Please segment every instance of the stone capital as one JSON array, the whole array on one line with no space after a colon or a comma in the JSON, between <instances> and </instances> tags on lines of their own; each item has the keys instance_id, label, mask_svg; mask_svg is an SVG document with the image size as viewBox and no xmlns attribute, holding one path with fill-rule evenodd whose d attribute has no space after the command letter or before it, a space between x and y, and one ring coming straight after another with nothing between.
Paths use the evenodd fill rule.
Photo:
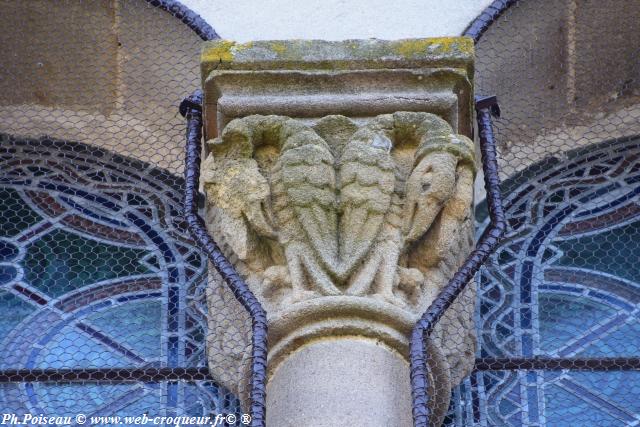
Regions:
<instances>
[{"instance_id":1,"label":"stone capital","mask_svg":"<svg viewBox=\"0 0 640 427\"><path fill-rule=\"evenodd\" d=\"M273 426L411 425L411 400L408 369L408 339L411 328L470 252L473 242L472 201L476 163L471 122L473 43L464 37L397 41L355 40L340 42L310 41L269 41L241 44L225 41L208 42L202 55L207 150L202 172L206 200L207 225L268 312L269 340L267 420ZM431 400L436 420L442 417L448 406L450 391L472 368L474 353L472 287L445 316L429 346L432 380ZM210 312L209 360L214 377L239 394L247 374L242 342L235 350L225 344L225 290L219 279L212 274L208 297ZM320 387L326 395L318 407L315 396L299 397ZM227 373L233 363L240 366L235 378ZM356 399L340 410L346 399Z\"/></svg>"},{"instance_id":2,"label":"stone capital","mask_svg":"<svg viewBox=\"0 0 640 427\"><path fill-rule=\"evenodd\" d=\"M216 137L231 119L254 114L280 115L311 120L335 114L361 119L398 111L429 112L436 114L448 121L455 132L471 137L472 91L474 47L472 39L464 37L450 37L388 41L372 39L366 40L349 40L337 42L316 40L262 41L241 44L222 40L208 42L204 45L201 57L203 85L205 90L206 132L208 138Z\"/></svg>"}]
</instances>

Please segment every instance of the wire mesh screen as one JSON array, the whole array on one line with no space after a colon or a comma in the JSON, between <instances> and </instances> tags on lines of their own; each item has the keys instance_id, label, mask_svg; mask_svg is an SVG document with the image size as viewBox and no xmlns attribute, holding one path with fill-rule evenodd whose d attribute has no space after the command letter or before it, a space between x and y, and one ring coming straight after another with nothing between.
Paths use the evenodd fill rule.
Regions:
<instances>
[{"instance_id":1,"label":"wire mesh screen","mask_svg":"<svg viewBox=\"0 0 640 427\"><path fill-rule=\"evenodd\" d=\"M497 95L503 115L494 121L507 226L506 236L477 276L478 298L476 321L478 336L478 360L475 373L455 390L449 425L513 426L636 426L640 419L639 393L640 319L638 313L640 270L637 263L640 250L640 61L640 3L622 1L530 0L517 2L492 24L477 45L476 93ZM488 224L486 204L478 204L479 232Z\"/></svg>"},{"instance_id":2,"label":"wire mesh screen","mask_svg":"<svg viewBox=\"0 0 640 427\"><path fill-rule=\"evenodd\" d=\"M185 122L176 109L181 100L200 86L198 56L202 36L158 6L168 2L136 0L3 0L0 20L9 31L0 32L0 308L0 375L0 410L32 425L47 424L40 416L72 417L57 424L78 424L77 415L166 417L161 425L196 425L206 424L201 417L234 414L239 420L249 406L246 376L251 336L250 316L225 287L207 291L207 258L190 237L182 213ZM640 3L621 0L522 0L507 10L486 32L477 46L476 93L498 96L503 117L494 121L508 227L506 237L461 298L476 300L474 317L469 302L459 298L436 328L433 339L442 341L441 365L456 366L462 349L478 348L476 370L465 378L448 378L455 385L445 424L455 426L623 426L640 424L640 374L631 368L640 366L640 270L636 264L640 250ZM482 187L476 187L478 237L488 222ZM471 317L476 323L477 346L468 343ZM447 272L450 276L463 260L461 252ZM443 287L447 277L432 277ZM437 403L444 410L449 397ZM111 424L127 424L123 417Z\"/></svg>"},{"instance_id":3,"label":"wire mesh screen","mask_svg":"<svg viewBox=\"0 0 640 427\"><path fill-rule=\"evenodd\" d=\"M241 414L238 385L214 383L208 375L205 350L207 258L191 239L182 214L185 121L178 113L179 101L199 87L199 53L202 39L175 15L155 6L169 3L137 0L47 1L4 1L0 2L0 20L5 29L0 36L0 207L0 332L2 373L15 372L12 381L0 384L0 410L30 425L45 425L47 420L23 417L33 415L68 417L84 416L128 416L169 417L159 425L176 425L170 417L190 416L180 420L181 425L204 425L203 419L189 417ZM231 322L235 327L226 329L227 342L241 342L240 354L250 341L249 316L232 298L224 303L233 310L233 320L216 311L213 328ZM214 346L208 356L215 358Z\"/></svg>"}]
</instances>

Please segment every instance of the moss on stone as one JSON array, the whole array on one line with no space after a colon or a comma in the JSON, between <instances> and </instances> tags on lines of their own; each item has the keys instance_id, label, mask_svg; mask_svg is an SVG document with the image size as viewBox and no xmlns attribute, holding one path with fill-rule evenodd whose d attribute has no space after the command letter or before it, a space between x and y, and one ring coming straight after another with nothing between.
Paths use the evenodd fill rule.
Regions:
<instances>
[{"instance_id":1,"label":"moss on stone","mask_svg":"<svg viewBox=\"0 0 640 427\"><path fill-rule=\"evenodd\" d=\"M438 38L401 40L395 47L396 52L405 58L410 59L417 56L423 56L426 54L443 54L459 52L465 54L472 55L474 51L472 39L459 37L442 37Z\"/></svg>"},{"instance_id":2,"label":"moss on stone","mask_svg":"<svg viewBox=\"0 0 640 427\"><path fill-rule=\"evenodd\" d=\"M232 50L232 48L236 46L236 42L231 41L227 40L220 40L213 43L207 43L204 47L202 51L201 59L202 63L216 63L225 61L228 62L232 61L234 57Z\"/></svg>"},{"instance_id":3,"label":"moss on stone","mask_svg":"<svg viewBox=\"0 0 640 427\"><path fill-rule=\"evenodd\" d=\"M226 69L283 69L294 68L303 70L308 69L331 69L338 70L358 68L362 66L369 68L386 68L390 65L413 68L409 63L439 62L447 58L465 67L472 62L474 50L472 39L464 37L442 37L438 38L412 39L390 41L373 39L337 41L305 40L260 41L245 43L237 43L226 40L219 40L208 42L204 45L201 58L204 71L220 67Z\"/></svg>"},{"instance_id":4,"label":"moss on stone","mask_svg":"<svg viewBox=\"0 0 640 427\"><path fill-rule=\"evenodd\" d=\"M272 51L280 55L281 55L285 54L288 48L287 44L285 42L273 41L274 42L270 42L270 47Z\"/></svg>"}]
</instances>

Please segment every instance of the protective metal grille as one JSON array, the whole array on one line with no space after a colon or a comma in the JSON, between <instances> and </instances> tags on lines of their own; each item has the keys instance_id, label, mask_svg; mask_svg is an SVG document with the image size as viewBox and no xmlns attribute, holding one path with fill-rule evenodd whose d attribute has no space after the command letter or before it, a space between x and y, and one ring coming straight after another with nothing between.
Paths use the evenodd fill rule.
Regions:
<instances>
[{"instance_id":1,"label":"protective metal grille","mask_svg":"<svg viewBox=\"0 0 640 427\"><path fill-rule=\"evenodd\" d=\"M121 0L4 0L0 20L9 31L0 32L0 311L0 404L3 414L62 416L193 416L240 415L255 403L240 383L231 391L208 376L207 359L215 358L215 345L204 355L208 328L224 330L232 347L246 348L229 367L229 384L251 351L252 317L230 293L208 314L213 321L207 326L206 280L208 256L192 238L182 212L185 122L176 109L182 99L199 87L198 56L201 40L216 35L194 16L167 1ZM476 93L498 96L503 116L493 119L507 227L505 237L476 277L477 300L475 317L478 342L476 370L455 389L445 424L459 426L621 426L639 424L640 356L640 270L637 265L640 238L640 31L640 4L622 0L497 0L484 22L470 28L470 35L483 35L477 45ZM478 236L489 224L482 185L476 189ZM442 322L453 322L461 306L454 304ZM182 421L180 425L202 425L202 420ZM461 340L469 336L460 326Z\"/></svg>"}]
</instances>

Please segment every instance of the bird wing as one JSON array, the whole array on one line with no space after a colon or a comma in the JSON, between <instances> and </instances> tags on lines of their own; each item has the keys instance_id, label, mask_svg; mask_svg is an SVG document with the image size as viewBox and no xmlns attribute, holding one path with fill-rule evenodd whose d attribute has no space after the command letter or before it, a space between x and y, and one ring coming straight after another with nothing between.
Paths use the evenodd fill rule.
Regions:
<instances>
[{"instance_id":1,"label":"bird wing","mask_svg":"<svg viewBox=\"0 0 640 427\"><path fill-rule=\"evenodd\" d=\"M387 147L356 140L353 140L346 146L340 161L339 173L340 207L339 248L339 254L341 261L340 275L346 278L356 267L369 251L383 224L385 215L389 209L395 182L394 165L390 152L390 140Z\"/></svg>"},{"instance_id":2,"label":"bird wing","mask_svg":"<svg viewBox=\"0 0 640 427\"><path fill-rule=\"evenodd\" d=\"M335 265L337 257L336 237L337 223L337 210L336 205L334 160L328 146L317 134L310 132L295 136L299 143L293 144L285 144L285 148L279 160L283 183L289 206L293 208L297 218L305 232L310 244L321 258L326 268L331 269Z\"/></svg>"}]
</instances>

